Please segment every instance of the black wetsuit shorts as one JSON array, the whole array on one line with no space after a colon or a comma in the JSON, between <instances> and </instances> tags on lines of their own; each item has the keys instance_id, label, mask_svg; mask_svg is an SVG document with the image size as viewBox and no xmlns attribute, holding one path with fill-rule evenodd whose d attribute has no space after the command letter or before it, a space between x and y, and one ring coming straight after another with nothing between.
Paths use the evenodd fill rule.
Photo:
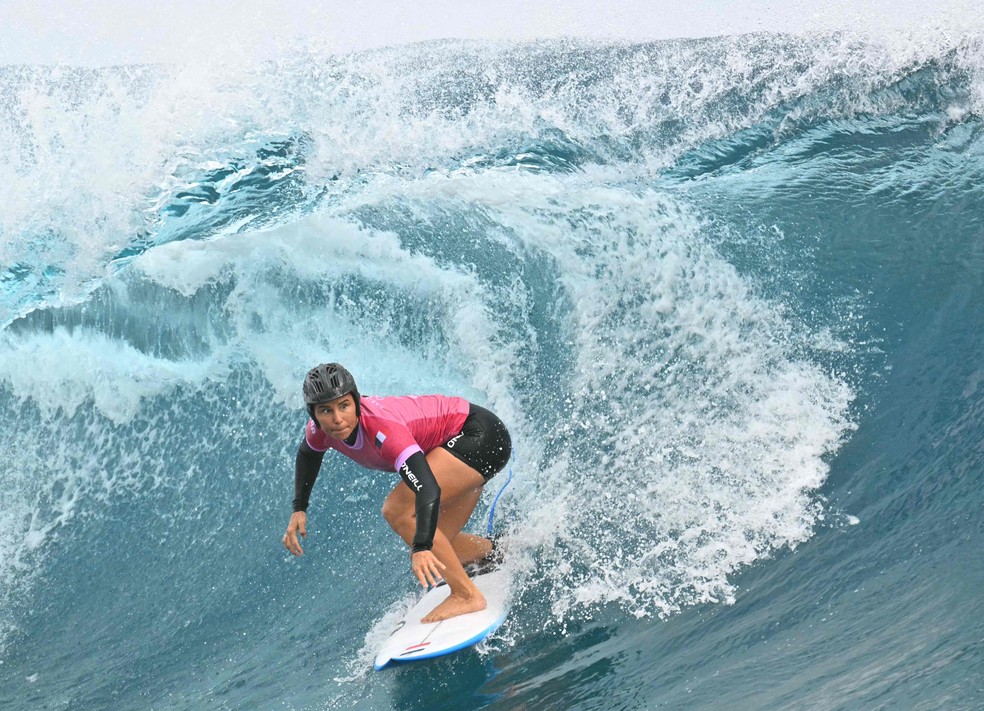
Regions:
<instances>
[{"instance_id":1,"label":"black wetsuit shorts","mask_svg":"<svg viewBox=\"0 0 984 711\"><path fill-rule=\"evenodd\" d=\"M507 465L512 451L510 435L505 425L495 414L484 408L470 403L469 414L462 427L462 431L450 439L441 446L466 464L480 473L487 482Z\"/></svg>"}]
</instances>

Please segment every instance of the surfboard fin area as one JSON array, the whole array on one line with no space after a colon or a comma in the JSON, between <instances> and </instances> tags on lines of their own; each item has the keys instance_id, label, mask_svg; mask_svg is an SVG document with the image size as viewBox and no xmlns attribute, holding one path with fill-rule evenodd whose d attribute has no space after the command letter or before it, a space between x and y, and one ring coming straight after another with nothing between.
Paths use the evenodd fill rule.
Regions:
<instances>
[{"instance_id":1,"label":"surfboard fin area","mask_svg":"<svg viewBox=\"0 0 984 711\"><path fill-rule=\"evenodd\" d=\"M511 577L505 571L497 570L472 577L473 581L486 598L487 606L485 610L462 615L435 623L423 624L419 620L450 595L450 588L445 585L429 589L407 613L404 619L387 639L375 658L374 668L378 671L394 664L428 659L450 654L478 643L496 630L506 618L508 611L508 593Z\"/></svg>"}]
</instances>

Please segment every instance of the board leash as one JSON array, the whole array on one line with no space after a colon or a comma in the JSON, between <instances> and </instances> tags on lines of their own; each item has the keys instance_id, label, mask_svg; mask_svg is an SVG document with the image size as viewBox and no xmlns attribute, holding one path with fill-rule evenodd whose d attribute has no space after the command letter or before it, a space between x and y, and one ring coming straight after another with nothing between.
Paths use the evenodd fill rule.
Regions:
<instances>
[{"instance_id":1,"label":"board leash","mask_svg":"<svg viewBox=\"0 0 984 711\"><path fill-rule=\"evenodd\" d=\"M489 513L487 527L487 536L491 537L493 528L495 509L499 499L511 481L513 476L513 468L510 462L507 479L498 492L495 497L490 508ZM516 457L514 452L510 458L511 461Z\"/></svg>"}]
</instances>

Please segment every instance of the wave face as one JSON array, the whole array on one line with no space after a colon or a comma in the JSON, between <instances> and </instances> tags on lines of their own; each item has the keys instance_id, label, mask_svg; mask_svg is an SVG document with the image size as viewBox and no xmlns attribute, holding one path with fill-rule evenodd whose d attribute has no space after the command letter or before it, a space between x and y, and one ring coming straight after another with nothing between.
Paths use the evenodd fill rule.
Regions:
<instances>
[{"instance_id":1,"label":"wave face","mask_svg":"<svg viewBox=\"0 0 984 711\"><path fill-rule=\"evenodd\" d=\"M328 58L310 55L208 73L153 65L97 70L9 66L0 70L0 183L4 184L0 293L0 451L0 701L5 708L675 708L978 708L984 704L981 529L984 393L984 37L881 44L842 36L751 36L632 45L566 41L512 44L442 42ZM395 478L329 457L313 496L305 557L294 561L279 545L292 500L293 457L305 419L298 386L307 368L328 359L348 364L366 394L457 393L495 410L510 426L516 447L513 482L497 506L496 521L518 583L508 624L476 652L381 674L369 672L374 648L413 590L405 554L377 512ZM498 487L491 486L473 520L477 531Z\"/></svg>"}]
</instances>

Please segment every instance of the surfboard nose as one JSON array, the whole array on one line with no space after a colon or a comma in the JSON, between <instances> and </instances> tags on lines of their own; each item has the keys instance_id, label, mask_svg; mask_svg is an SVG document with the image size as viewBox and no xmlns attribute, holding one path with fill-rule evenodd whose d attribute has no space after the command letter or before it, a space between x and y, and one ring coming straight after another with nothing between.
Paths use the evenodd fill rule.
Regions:
<instances>
[{"instance_id":1,"label":"surfboard nose","mask_svg":"<svg viewBox=\"0 0 984 711\"><path fill-rule=\"evenodd\" d=\"M483 640L503 623L508 613L508 603L512 577L502 570L475 576L473 581L486 598L487 609L461 615L434 623L423 623L419 620L431 609L449 596L450 592L447 586L432 588L408 611L404 620L382 646L374 661L374 667L378 672L392 664L429 659L449 654L471 646Z\"/></svg>"}]
</instances>

